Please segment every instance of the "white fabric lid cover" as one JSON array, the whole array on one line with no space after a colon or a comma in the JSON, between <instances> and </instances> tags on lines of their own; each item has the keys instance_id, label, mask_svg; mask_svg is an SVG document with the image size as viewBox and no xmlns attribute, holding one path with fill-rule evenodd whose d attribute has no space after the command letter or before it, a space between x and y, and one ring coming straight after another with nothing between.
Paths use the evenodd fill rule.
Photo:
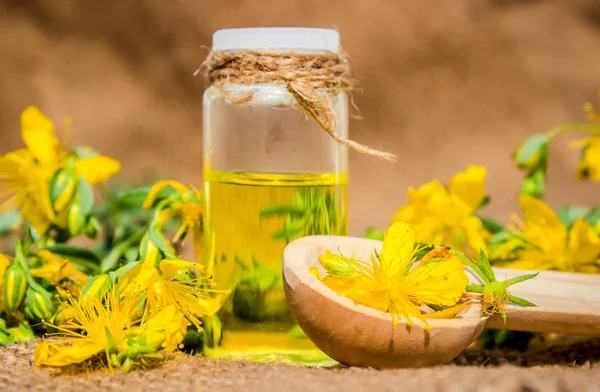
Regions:
<instances>
[{"instance_id":1,"label":"white fabric lid cover","mask_svg":"<svg viewBox=\"0 0 600 392\"><path fill-rule=\"evenodd\" d=\"M319 28L249 28L223 29L215 31L213 35L212 50L218 51L231 50L296 50L339 52L340 46L340 39L339 34L336 30Z\"/></svg>"}]
</instances>

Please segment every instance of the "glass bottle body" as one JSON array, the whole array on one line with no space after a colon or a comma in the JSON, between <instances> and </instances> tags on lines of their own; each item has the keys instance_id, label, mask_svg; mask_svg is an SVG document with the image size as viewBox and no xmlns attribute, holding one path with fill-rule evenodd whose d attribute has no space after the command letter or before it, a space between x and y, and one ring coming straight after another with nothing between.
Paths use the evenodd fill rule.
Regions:
<instances>
[{"instance_id":1,"label":"glass bottle body","mask_svg":"<svg viewBox=\"0 0 600 392\"><path fill-rule=\"evenodd\" d=\"M227 86L228 96L239 96L253 91L252 101L234 105L216 87L210 87L204 94L204 184L205 204L203 262L213 276L215 289L227 291L227 296L220 311L207 319L205 337L205 354L215 357L247 358L259 360L277 358L300 362L319 362L326 358L297 327L287 305L281 277L283 249L291 241L302 236L322 234L347 235L347 149L334 141L317 123L299 110L285 86L277 85ZM323 92L331 102L337 118L337 131L342 137L347 137L347 99L344 93Z\"/></svg>"}]
</instances>

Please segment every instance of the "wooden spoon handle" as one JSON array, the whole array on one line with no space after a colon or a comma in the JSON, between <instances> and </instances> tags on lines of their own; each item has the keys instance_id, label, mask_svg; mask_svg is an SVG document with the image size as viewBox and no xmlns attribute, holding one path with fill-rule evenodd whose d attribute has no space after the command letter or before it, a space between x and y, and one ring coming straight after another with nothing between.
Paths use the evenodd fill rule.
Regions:
<instances>
[{"instance_id":1,"label":"wooden spoon handle","mask_svg":"<svg viewBox=\"0 0 600 392\"><path fill-rule=\"evenodd\" d=\"M536 307L523 307L510 304L506 308L508 317L506 324L499 315L490 318L486 327L492 328L539 332L550 332L565 334L600 336L600 276L560 272L541 271L537 278L510 286L509 291L513 294L536 304ZM533 272L529 271L494 268L498 281Z\"/></svg>"}]
</instances>

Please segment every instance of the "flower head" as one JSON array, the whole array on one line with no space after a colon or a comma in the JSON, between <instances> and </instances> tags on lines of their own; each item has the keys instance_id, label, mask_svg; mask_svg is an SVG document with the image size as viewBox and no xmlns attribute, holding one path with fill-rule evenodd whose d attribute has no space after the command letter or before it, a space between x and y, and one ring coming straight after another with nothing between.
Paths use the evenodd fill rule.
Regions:
<instances>
[{"instance_id":1,"label":"flower head","mask_svg":"<svg viewBox=\"0 0 600 392\"><path fill-rule=\"evenodd\" d=\"M511 227L509 239L492 250L491 254L492 258L509 260L507 264L508 268L543 270L553 270L594 273L598 271L598 260L600 256L600 236L594 230L589 223L582 218L577 219L568 231L555 212L542 201L527 195L520 195L519 200L522 209L523 223L516 218L516 227Z\"/></svg>"},{"instance_id":2,"label":"flower head","mask_svg":"<svg viewBox=\"0 0 600 392\"><path fill-rule=\"evenodd\" d=\"M26 147L0 156L0 200L2 209L8 209L14 206L18 207L21 215L38 233L44 234L51 225L66 227L67 213L66 209L74 187L67 182L63 183L60 194L56 195L58 203L53 203L50 197L52 193L51 184L56 172L67 165L69 158L73 160L76 173L92 185L105 181L120 169L120 164L112 158L98 155L89 150L84 150L69 152L66 147L56 136L53 123L35 107L27 107L21 115L22 138Z\"/></svg>"},{"instance_id":3,"label":"flower head","mask_svg":"<svg viewBox=\"0 0 600 392\"><path fill-rule=\"evenodd\" d=\"M361 304L389 313L396 324L402 316L406 317L407 324L412 324L412 318L425 319L418 306L427 305L450 307L455 306L464 292L468 281L462 262L446 248L435 249L416 264L415 233L409 225L397 222L392 224L386 233L381 253L368 262L333 254L329 252L319 257L320 264L328 274L321 276L316 269L312 270L313 274L332 290Z\"/></svg>"},{"instance_id":4,"label":"flower head","mask_svg":"<svg viewBox=\"0 0 600 392\"><path fill-rule=\"evenodd\" d=\"M586 139L573 143L572 147L581 149L581 159L578 165L576 173L577 179L588 179L596 182L600 181L600 134L593 134Z\"/></svg>"},{"instance_id":5,"label":"flower head","mask_svg":"<svg viewBox=\"0 0 600 392\"><path fill-rule=\"evenodd\" d=\"M139 263L131 268L120 277L118 282L124 294L134 294L146 299L144 312L151 317L167 306L172 305L188 319L195 326L200 329L202 324L201 319L205 316L216 312L220 304L217 300L208 298L205 291L197 286L201 284L208 285L208 279L202 276L197 278L189 276L189 270L205 271L203 267L196 263L180 260L163 260L156 266L150 263Z\"/></svg>"},{"instance_id":6,"label":"flower head","mask_svg":"<svg viewBox=\"0 0 600 392\"><path fill-rule=\"evenodd\" d=\"M486 168L477 166L471 166L466 170L455 175L451 180L447 188L437 180L432 181L423 185L417 189L409 188L408 197L408 204L397 210L391 222L404 222L413 226L418 240L439 244L447 245L461 251L470 250L476 258L480 249L486 250L486 239L489 234L483 226L479 218L474 214L485 198L484 182L486 174Z\"/></svg>"},{"instance_id":7,"label":"flower head","mask_svg":"<svg viewBox=\"0 0 600 392\"><path fill-rule=\"evenodd\" d=\"M77 295L82 288L87 284L88 276L84 273L80 271L74 266L72 262L57 255L47 250L42 250L38 252L38 256L43 260L44 264L37 268L32 268L30 272L32 276L49 279L54 286L66 288L72 295Z\"/></svg>"},{"instance_id":8,"label":"flower head","mask_svg":"<svg viewBox=\"0 0 600 392\"><path fill-rule=\"evenodd\" d=\"M135 323L139 298L132 296L121 297L114 285L110 290L99 296L92 296L80 301L69 297L62 311L61 323L54 326L58 331L57 336L62 338L60 342L41 341L36 347L34 355L34 361L37 366L45 365L50 366L63 366L82 362L102 352L106 354L107 359L121 346L125 344L127 336Z\"/></svg>"},{"instance_id":9,"label":"flower head","mask_svg":"<svg viewBox=\"0 0 600 392\"><path fill-rule=\"evenodd\" d=\"M572 144L573 148L581 149L581 158L576 173L577 179L589 179L593 181L600 181L600 113L595 110L592 103L585 103L584 108L589 120L598 124L597 129L590 136L583 140L577 141Z\"/></svg>"}]
</instances>

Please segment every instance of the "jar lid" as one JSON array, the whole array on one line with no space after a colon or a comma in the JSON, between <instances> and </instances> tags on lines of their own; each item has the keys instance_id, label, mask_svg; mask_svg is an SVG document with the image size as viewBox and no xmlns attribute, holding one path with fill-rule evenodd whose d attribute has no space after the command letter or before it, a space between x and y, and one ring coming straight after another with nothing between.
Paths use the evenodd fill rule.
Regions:
<instances>
[{"instance_id":1,"label":"jar lid","mask_svg":"<svg viewBox=\"0 0 600 392\"><path fill-rule=\"evenodd\" d=\"M213 35L212 49L216 51L233 50L275 50L284 51L301 50L320 51L339 52L340 46L340 39L339 34L336 30L319 28L238 28L236 29L223 29L215 31Z\"/></svg>"}]
</instances>

